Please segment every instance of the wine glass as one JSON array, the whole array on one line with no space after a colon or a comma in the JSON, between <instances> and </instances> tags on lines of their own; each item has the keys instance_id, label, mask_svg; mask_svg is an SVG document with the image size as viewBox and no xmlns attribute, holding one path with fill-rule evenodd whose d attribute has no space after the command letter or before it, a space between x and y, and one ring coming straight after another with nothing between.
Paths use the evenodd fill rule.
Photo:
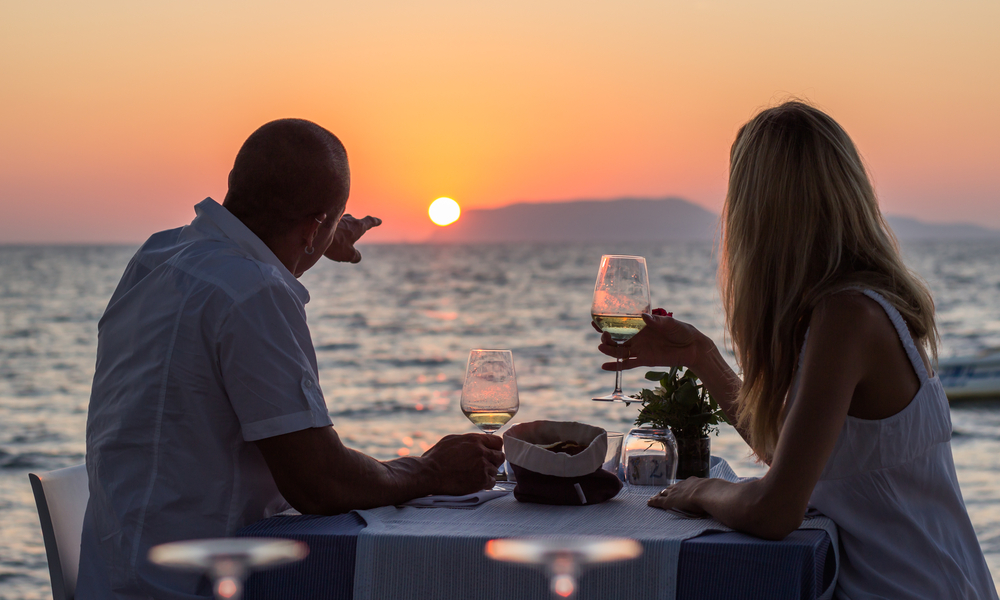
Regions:
<instances>
[{"instance_id":1,"label":"wine glass","mask_svg":"<svg viewBox=\"0 0 1000 600\"><path fill-rule=\"evenodd\" d=\"M623 538L607 538L583 536L572 537L493 539L486 543L485 554L494 560L544 566L549 578L550 590L554 599L571 599L576 597L578 577L583 567L592 564L634 559L643 553L641 545L634 540Z\"/></svg>"},{"instance_id":2,"label":"wine glass","mask_svg":"<svg viewBox=\"0 0 1000 600\"><path fill-rule=\"evenodd\" d=\"M507 350L473 349L470 353L466 376L462 391L461 408L464 414L485 433L494 434L518 412L519 402L512 352Z\"/></svg>"},{"instance_id":3,"label":"wine glass","mask_svg":"<svg viewBox=\"0 0 1000 600\"><path fill-rule=\"evenodd\" d=\"M273 567L301 560L308 554L308 547L302 542L277 538L219 538L173 542L157 545L149 550L148 557L151 562L165 568L180 570L205 572L212 579L214 596L218 600L240 600L243 593L243 583L249 571Z\"/></svg>"},{"instance_id":4,"label":"wine glass","mask_svg":"<svg viewBox=\"0 0 1000 600\"><path fill-rule=\"evenodd\" d=\"M473 349L470 353L466 376L462 391L461 408L464 414L485 433L494 434L518 412L519 400L512 354L510 350ZM496 477L496 481L513 481L513 477L505 461L500 467Z\"/></svg>"},{"instance_id":5,"label":"wine glass","mask_svg":"<svg viewBox=\"0 0 1000 600\"><path fill-rule=\"evenodd\" d=\"M592 399L598 401L630 402L634 400L623 395L621 388L621 372L622 368L621 345L632 337L646 325L641 315L649 312L651 308L646 263L644 258L639 256L603 255L595 286L591 312L594 323L618 345L615 389L610 395Z\"/></svg>"}]
</instances>

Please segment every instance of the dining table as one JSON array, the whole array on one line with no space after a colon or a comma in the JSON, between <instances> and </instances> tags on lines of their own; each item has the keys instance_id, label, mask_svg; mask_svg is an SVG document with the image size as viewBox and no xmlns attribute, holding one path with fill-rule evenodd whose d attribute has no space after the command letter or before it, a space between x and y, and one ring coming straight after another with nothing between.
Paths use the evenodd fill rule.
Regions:
<instances>
[{"instance_id":1,"label":"dining table","mask_svg":"<svg viewBox=\"0 0 1000 600\"><path fill-rule=\"evenodd\" d=\"M836 526L823 515L807 515L799 529L777 542L736 532L711 518L695 518L645 506L654 488L626 485L614 499L590 506L554 506L518 502L510 492L469 508L385 507L331 516L278 514L240 529L238 537L284 537L306 543L311 551L301 563L251 574L244 593L247 600L280 599L378 600L403 599L540 599L551 598L545 572L522 565L494 562L484 555L485 542L493 538L598 536L635 538L643 546L643 554L635 560L589 566L580 576L578 598L677 599L824 599L832 596L839 564ZM734 481L739 480L722 458L713 457L711 475Z\"/></svg>"}]
</instances>

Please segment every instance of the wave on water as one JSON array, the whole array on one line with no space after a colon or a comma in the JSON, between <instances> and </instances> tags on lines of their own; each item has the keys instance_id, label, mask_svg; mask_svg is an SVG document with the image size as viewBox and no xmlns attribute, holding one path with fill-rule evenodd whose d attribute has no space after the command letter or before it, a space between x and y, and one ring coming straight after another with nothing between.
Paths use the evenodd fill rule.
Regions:
<instances>
[{"instance_id":1,"label":"wave on water","mask_svg":"<svg viewBox=\"0 0 1000 600\"><path fill-rule=\"evenodd\" d=\"M35 470L48 471L83 463L85 459L85 453L67 453L33 452L9 453L0 448L0 469L15 470Z\"/></svg>"},{"instance_id":2,"label":"wave on water","mask_svg":"<svg viewBox=\"0 0 1000 600\"><path fill-rule=\"evenodd\" d=\"M354 350L359 348L359 343L330 343L314 347L317 353L322 352L342 350Z\"/></svg>"}]
</instances>

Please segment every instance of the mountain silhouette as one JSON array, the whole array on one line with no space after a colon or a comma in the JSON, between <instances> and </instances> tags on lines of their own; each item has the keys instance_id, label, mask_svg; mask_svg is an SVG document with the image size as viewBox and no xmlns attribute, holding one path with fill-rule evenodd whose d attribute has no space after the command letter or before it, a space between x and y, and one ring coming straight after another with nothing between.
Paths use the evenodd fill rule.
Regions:
<instances>
[{"instance_id":1,"label":"mountain silhouette","mask_svg":"<svg viewBox=\"0 0 1000 600\"><path fill-rule=\"evenodd\" d=\"M519 203L492 209L472 209L465 211L455 224L435 230L427 241L433 243L580 242L632 241L639 242L676 241L714 241L719 232L719 216L712 211L677 197L657 198L626 198L607 200L579 200L555 202ZM1000 239L1000 231L968 223L929 223L905 216L887 215L886 220L899 239L906 241L933 240Z\"/></svg>"},{"instance_id":2,"label":"mountain silhouette","mask_svg":"<svg viewBox=\"0 0 1000 600\"><path fill-rule=\"evenodd\" d=\"M467 243L516 242L637 241L712 241L718 228L718 217L715 213L680 198L670 197L661 199L626 198L611 200L580 200L561 202L519 203L493 209L472 209L464 212L456 223L435 231L428 241Z\"/></svg>"},{"instance_id":3,"label":"mountain silhouette","mask_svg":"<svg viewBox=\"0 0 1000 600\"><path fill-rule=\"evenodd\" d=\"M936 240L945 241L979 239L1000 239L1000 231L968 223L929 223L909 217L894 215L887 215L886 220L898 239L914 241L925 240Z\"/></svg>"}]
</instances>

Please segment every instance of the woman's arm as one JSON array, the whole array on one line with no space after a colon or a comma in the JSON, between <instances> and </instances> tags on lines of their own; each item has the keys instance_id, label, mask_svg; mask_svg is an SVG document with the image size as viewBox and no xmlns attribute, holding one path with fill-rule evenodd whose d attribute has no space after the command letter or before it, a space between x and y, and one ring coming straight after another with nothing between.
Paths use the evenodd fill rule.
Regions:
<instances>
[{"instance_id":1,"label":"woman's arm","mask_svg":"<svg viewBox=\"0 0 1000 600\"><path fill-rule=\"evenodd\" d=\"M782 428L770 470L758 481L736 484L716 479L688 479L673 486L648 501L651 506L707 513L732 528L769 539L782 539L801 524L812 492L834 448L859 383L881 364L871 336L885 336L885 325L895 335L885 315L865 304L867 298L844 294L830 297L818 306L811 317L809 337L802 363L799 387Z\"/></svg>"}]
</instances>

